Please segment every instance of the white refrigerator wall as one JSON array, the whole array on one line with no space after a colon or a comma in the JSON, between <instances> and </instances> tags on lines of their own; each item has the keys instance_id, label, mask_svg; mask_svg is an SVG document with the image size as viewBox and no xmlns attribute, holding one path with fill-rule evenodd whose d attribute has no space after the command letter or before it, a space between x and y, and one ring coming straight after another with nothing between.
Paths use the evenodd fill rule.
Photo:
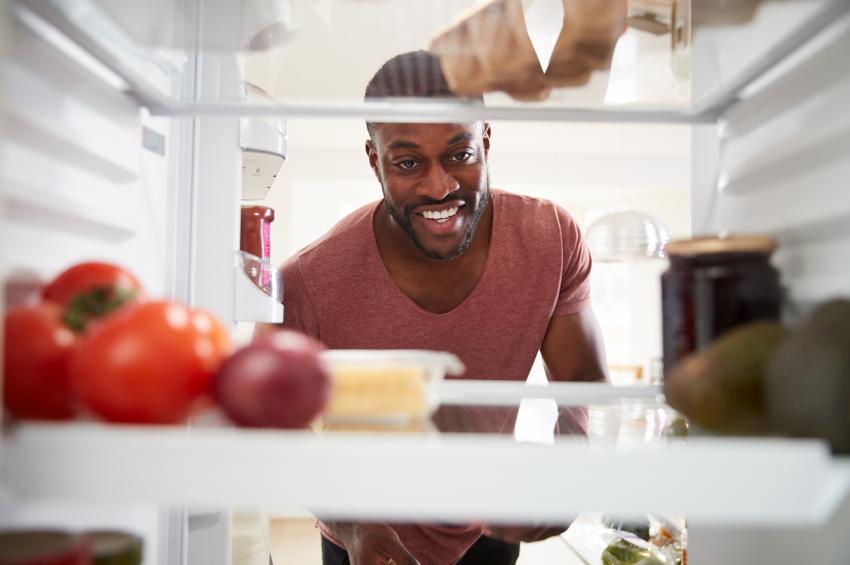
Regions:
<instances>
[{"instance_id":1,"label":"white refrigerator wall","mask_svg":"<svg viewBox=\"0 0 850 565\"><path fill-rule=\"evenodd\" d=\"M151 296L161 296L169 290L167 267L171 262L167 156L142 149L143 126L165 137L166 151L174 140L169 137L170 120L144 118L140 108L130 98L98 82L89 71L21 25L13 25L10 30L8 63L5 69L6 109L6 133L3 149L6 210L2 225L2 258L10 274L29 272L46 281L69 265L82 260L105 260L124 265L139 277Z\"/></svg>"},{"instance_id":2,"label":"white refrigerator wall","mask_svg":"<svg viewBox=\"0 0 850 565\"><path fill-rule=\"evenodd\" d=\"M102 83L86 66L16 21L7 21L4 38L7 52L3 73L2 113L5 120L2 153L3 214L0 223L0 252L3 280L48 280L70 265L87 259L117 263L136 273L151 297L170 296L173 287L175 191L171 190L175 168L169 168L169 155L175 146L176 120L148 117L131 98ZM157 506L145 503L116 506L37 500L19 503L4 486L0 486L0 527L53 526L75 530L94 528L126 529L144 537L146 565L164 562L158 552L165 549L167 521ZM9 292L9 299L21 299L21 292ZM143 135L151 149L143 149Z\"/></svg>"},{"instance_id":3,"label":"white refrigerator wall","mask_svg":"<svg viewBox=\"0 0 850 565\"><path fill-rule=\"evenodd\" d=\"M850 95L850 18L845 16L762 81L724 115L718 126L695 126L693 176L693 224L695 234L760 233L777 237L780 247L774 258L788 296L787 310L791 323L815 304L836 296L850 296L850 270L846 267L850 251L850 113L846 108ZM704 529L693 523L689 535L689 558L695 563L808 563L835 564L847 562L846 530L850 527L850 501L845 500L837 514L821 527L774 530L764 528ZM728 76L748 57L751 46L768 45L777 37L777 23L794 24L815 2L778 2L765 4L750 27L743 29L719 29L694 35L694 94L709 90L721 76Z\"/></svg>"},{"instance_id":4,"label":"white refrigerator wall","mask_svg":"<svg viewBox=\"0 0 850 565\"><path fill-rule=\"evenodd\" d=\"M719 125L694 127L694 167L693 224L695 233L766 233L778 238L780 245L774 263L779 269L790 300L803 310L830 297L850 294L850 274L846 259L850 254L850 113L846 107L850 96L850 18L844 17L764 81L724 115ZM715 64L696 68L693 88L709 88L716 74L737 59L742 45L758 45L760 35L767 40L776 30L759 22L775 20L772 14L778 10L805 10L809 7L793 2L767 4L744 42L729 30L695 35L696 56L711 54Z\"/></svg>"}]
</instances>

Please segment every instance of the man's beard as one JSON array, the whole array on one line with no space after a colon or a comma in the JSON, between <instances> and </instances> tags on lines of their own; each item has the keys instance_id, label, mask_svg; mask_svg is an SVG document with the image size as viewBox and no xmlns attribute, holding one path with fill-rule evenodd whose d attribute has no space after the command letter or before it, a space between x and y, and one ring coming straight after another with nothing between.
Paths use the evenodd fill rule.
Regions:
<instances>
[{"instance_id":1,"label":"man's beard","mask_svg":"<svg viewBox=\"0 0 850 565\"><path fill-rule=\"evenodd\" d=\"M418 238L412 226L411 217L417 207L431 205L438 205L463 199L456 191L439 201L428 198L421 199L405 206L401 212L394 207L386 196L386 189L384 189L384 202L388 211L393 219L409 238L417 249L430 259L438 261L450 261L459 257L465 253L469 247L477 230L478 225L490 201L489 178L489 172L486 179L486 188L471 214L470 221L458 247L446 254L442 254L426 247ZM469 206L471 199L465 199Z\"/></svg>"}]
</instances>

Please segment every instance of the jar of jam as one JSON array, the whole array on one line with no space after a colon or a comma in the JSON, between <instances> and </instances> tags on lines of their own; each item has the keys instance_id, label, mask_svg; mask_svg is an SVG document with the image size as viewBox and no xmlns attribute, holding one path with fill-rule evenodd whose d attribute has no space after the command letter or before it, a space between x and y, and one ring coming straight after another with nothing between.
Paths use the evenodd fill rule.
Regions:
<instances>
[{"instance_id":1,"label":"jar of jam","mask_svg":"<svg viewBox=\"0 0 850 565\"><path fill-rule=\"evenodd\" d=\"M666 248L670 264L661 279L662 297L663 362L665 374L682 357L706 346L722 333L737 325L756 320L779 320L782 297L778 271L768 262L777 245L774 239L763 236L735 236L723 238L710 237L670 242Z\"/></svg>"},{"instance_id":2,"label":"jar of jam","mask_svg":"<svg viewBox=\"0 0 850 565\"><path fill-rule=\"evenodd\" d=\"M271 226L275 216L273 209L262 206L241 206L240 249L266 261L270 260Z\"/></svg>"},{"instance_id":3,"label":"jar of jam","mask_svg":"<svg viewBox=\"0 0 850 565\"><path fill-rule=\"evenodd\" d=\"M249 258L250 268L247 274L259 288L269 292L272 286L272 269L270 264L271 226L275 216L273 209L262 206L241 206L240 250L256 257L256 259Z\"/></svg>"}]
</instances>

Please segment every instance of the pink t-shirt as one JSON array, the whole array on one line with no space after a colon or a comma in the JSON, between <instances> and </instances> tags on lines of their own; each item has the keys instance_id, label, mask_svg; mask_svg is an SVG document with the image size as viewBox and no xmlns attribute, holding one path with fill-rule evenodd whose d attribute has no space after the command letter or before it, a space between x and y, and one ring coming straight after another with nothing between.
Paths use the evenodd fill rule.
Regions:
<instances>
[{"instance_id":1,"label":"pink t-shirt","mask_svg":"<svg viewBox=\"0 0 850 565\"><path fill-rule=\"evenodd\" d=\"M393 283L380 257L373 229L373 218L379 202L362 207L339 222L327 234L286 261L283 266L285 319L284 325L316 337L333 349L428 349L455 353L468 368L463 378L476 379L526 380L552 317L575 314L589 305L589 276L592 262L576 222L564 209L548 201L492 189L493 227L487 261L481 280L461 304L447 313L435 314L422 309ZM423 563L451 563L459 559L480 534L480 527L454 526L395 525L395 529L406 547ZM334 541L324 527L325 536Z\"/></svg>"}]
</instances>

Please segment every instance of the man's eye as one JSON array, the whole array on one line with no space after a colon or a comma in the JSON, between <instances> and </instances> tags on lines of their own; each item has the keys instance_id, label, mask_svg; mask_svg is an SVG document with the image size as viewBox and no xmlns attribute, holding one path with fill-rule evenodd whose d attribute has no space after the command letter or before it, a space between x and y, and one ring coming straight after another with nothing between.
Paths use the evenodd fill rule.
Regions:
<instances>
[{"instance_id":1,"label":"man's eye","mask_svg":"<svg viewBox=\"0 0 850 565\"><path fill-rule=\"evenodd\" d=\"M474 155L471 153L466 151L462 151L454 154L451 156L451 160L457 162L464 162L470 159Z\"/></svg>"},{"instance_id":2,"label":"man's eye","mask_svg":"<svg viewBox=\"0 0 850 565\"><path fill-rule=\"evenodd\" d=\"M403 160L396 163L397 166L405 170L409 170L415 167L417 162L411 159L405 159L407 160Z\"/></svg>"}]
</instances>

